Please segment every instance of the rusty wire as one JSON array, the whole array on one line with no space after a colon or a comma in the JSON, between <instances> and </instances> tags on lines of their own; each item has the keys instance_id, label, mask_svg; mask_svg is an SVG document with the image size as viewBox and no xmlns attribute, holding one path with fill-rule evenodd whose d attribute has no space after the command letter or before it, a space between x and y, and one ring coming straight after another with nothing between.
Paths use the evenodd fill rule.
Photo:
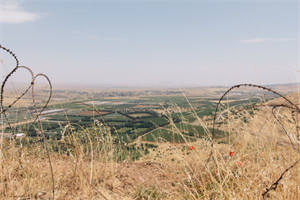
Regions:
<instances>
[{"instance_id":1,"label":"rusty wire","mask_svg":"<svg viewBox=\"0 0 300 200\"><path fill-rule=\"evenodd\" d=\"M295 150L295 146L290 136L284 127L283 124L280 119L276 116L275 111L275 109L282 107L289 109L292 114L292 117L294 121L297 135L298 135L299 130L298 121L298 114L300 114L300 107L295 103L287 97L272 89L264 86L253 84L239 84L233 86L223 93L216 106L215 115L214 113L213 123L212 136L210 141L211 143L211 152L206 162L205 167L211 159L212 157L214 161L213 153L214 147L214 142L216 127L216 122L221 103L225 96L229 94L232 90L242 87L250 87L259 89L270 92L283 99L288 103L286 104L274 104L250 105L250 108L253 108L261 106L264 107L271 107L272 109L272 114L276 121L280 126L283 130L284 132L287 136L293 149L300 153L299 148ZM276 190L279 183L283 178L284 175L290 170L297 165L300 160L300 159L297 159L297 160L284 170L280 175L278 179L277 179L268 187L265 190L262 194L262 198L265 199L268 197L268 193L273 190ZM246 109L244 108L245 109L238 110L238 113L239 112ZM295 117L293 114L295 114L296 113Z\"/></svg>"},{"instance_id":2,"label":"rusty wire","mask_svg":"<svg viewBox=\"0 0 300 200\"><path fill-rule=\"evenodd\" d=\"M12 131L12 136L16 137L9 121L6 113L30 91L31 88L32 94L32 101L34 109L35 117L35 118L32 123L38 122L39 128L39 133L44 139L44 144L48 158L52 181L52 199L54 200L55 196L55 185L53 169L50 154L48 147L46 143L46 139L42 126L41 122L40 117L42 113L46 108L51 100L53 89L51 82L48 76L42 73L39 73L35 75L34 74L30 67L24 66L20 66L19 63L20 63L16 55L9 49L5 47L0 44L0 49L1 49L13 57L16 63L14 67L5 77L1 85L0 98L0 115L3 114L7 123L9 127ZM24 69L28 71L30 73L31 77L31 81L28 87L18 96L17 96L15 100L6 107L5 108L3 103L4 99L4 93L7 82L13 75L15 72L19 70L20 69ZM49 95L45 104L38 112L35 98L34 87L37 78L45 78L49 86Z\"/></svg>"}]
</instances>

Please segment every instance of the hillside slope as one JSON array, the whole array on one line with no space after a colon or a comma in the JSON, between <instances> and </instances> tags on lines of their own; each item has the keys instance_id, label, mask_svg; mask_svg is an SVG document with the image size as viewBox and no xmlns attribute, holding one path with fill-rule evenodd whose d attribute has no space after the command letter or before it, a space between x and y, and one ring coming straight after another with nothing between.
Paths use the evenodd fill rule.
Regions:
<instances>
[{"instance_id":1,"label":"hillside slope","mask_svg":"<svg viewBox=\"0 0 300 200\"><path fill-rule=\"evenodd\" d=\"M113 149L113 144L108 140L98 146L93 146L93 143L79 144L75 135L68 137L63 141L54 145L50 149L51 162L53 166L55 199L206 199L261 199L263 194L281 175L285 170L299 158L299 139L290 109L282 108L275 111L276 117L281 120L281 126L272 114L272 107L262 107L257 110L243 112L237 116L232 116L220 127L230 133L227 137L217 141L212 146L208 138L199 139L195 142L178 144L164 143L155 143L159 146L152 150L146 155L137 161L124 160L118 162L112 159ZM16 143L8 142L2 144L0 160L1 167L0 178L0 199L52 199L52 180L47 155L43 144L17 145L18 141ZM300 178L299 163L283 174L283 178L279 181L275 190L271 190L265 197L271 199L300 199ZM64 144L70 145L65 152L54 151L54 146ZM268 105L283 103L281 99L269 101ZM293 94L290 98L295 102L299 101L298 94ZM85 150L90 148L90 152Z\"/></svg>"}]
</instances>

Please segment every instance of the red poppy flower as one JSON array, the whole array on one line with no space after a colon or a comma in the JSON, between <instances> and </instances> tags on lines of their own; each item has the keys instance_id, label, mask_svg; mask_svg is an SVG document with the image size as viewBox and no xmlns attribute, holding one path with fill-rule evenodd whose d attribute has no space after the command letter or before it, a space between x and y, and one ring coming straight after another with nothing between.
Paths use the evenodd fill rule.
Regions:
<instances>
[{"instance_id":1,"label":"red poppy flower","mask_svg":"<svg viewBox=\"0 0 300 200\"><path fill-rule=\"evenodd\" d=\"M189 149L192 150L194 149L194 146L189 146Z\"/></svg>"},{"instance_id":2,"label":"red poppy flower","mask_svg":"<svg viewBox=\"0 0 300 200\"><path fill-rule=\"evenodd\" d=\"M242 165L243 164L239 161L238 160L237 164L240 168Z\"/></svg>"},{"instance_id":3,"label":"red poppy flower","mask_svg":"<svg viewBox=\"0 0 300 200\"><path fill-rule=\"evenodd\" d=\"M233 157L234 153L235 152L230 151L229 154L230 157Z\"/></svg>"}]
</instances>

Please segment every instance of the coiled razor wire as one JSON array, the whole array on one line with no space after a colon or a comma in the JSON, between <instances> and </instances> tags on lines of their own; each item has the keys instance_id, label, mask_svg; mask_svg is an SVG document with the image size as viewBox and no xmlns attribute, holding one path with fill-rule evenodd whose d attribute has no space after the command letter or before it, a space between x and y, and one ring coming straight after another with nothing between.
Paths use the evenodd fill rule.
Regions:
<instances>
[{"instance_id":1,"label":"coiled razor wire","mask_svg":"<svg viewBox=\"0 0 300 200\"><path fill-rule=\"evenodd\" d=\"M15 61L15 65L13 69L6 75L1 85L0 98L0 114L3 114L7 123L9 127L12 131L12 136L15 137L15 134L9 121L6 113L10 109L27 94L30 90L31 89L32 96L32 100L34 111L35 116L33 121L32 123L38 122L39 128L39 133L44 139L44 143L46 142L46 138L44 134L40 118L41 115L48 105L51 99L53 90L51 82L48 76L42 73L34 74L30 67L24 66L20 66L19 63L20 63L17 57L14 52L0 44L0 49L7 53L13 57ZM18 96L17 96L15 100L6 107L5 108L3 102L4 100L4 93L5 89L4 89L8 81L12 76L13 78L14 73L20 69L25 69L31 76L31 81L27 88ZM42 108L38 111L36 103L34 89L35 83L38 78L43 78L47 81L49 88L49 94L46 102ZM54 176L53 169L50 156L50 153L47 145L45 143L45 148L47 153L52 181L52 199L56 198L55 197L55 189Z\"/></svg>"},{"instance_id":2,"label":"coiled razor wire","mask_svg":"<svg viewBox=\"0 0 300 200\"><path fill-rule=\"evenodd\" d=\"M278 108L283 107L289 109L289 110L292 114L292 116L294 123L297 136L299 136L298 114L299 115L300 113L300 107L295 103L287 97L272 89L264 86L254 84L250 84L246 83L247 84L241 84L235 85L233 86L223 93L216 106L216 108L213 120L213 125L212 134L210 138L211 146L211 152L206 162L205 166L206 166L213 156L214 144L214 140L216 137L216 128L218 116L218 112L220 108L222 100L233 90L238 88L245 87L250 87L260 89L264 91L267 91L276 95L277 96L282 98L286 103L286 104L269 104L257 105L250 105L250 108L261 107L271 107L272 109L272 114L275 119L290 141L290 143L293 148L296 152L300 153L299 147L299 143L300 141L296 141L298 142L298 149L296 149L294 143L291 139L289 134L287 132L280 119L276 116L275 111ZM283 178L283 177L288 171L294 167L299 163L300 159L298 157L298 159L286 168L281 174L277 180L276 180L267 188L265 190L262 194L262 198L265 199L268 197L268 193L273 190L276 190L279 183ZM245 109L238 110L238 113L239 112L248 108L243 108Z\"/></svg>"}]
</instances>

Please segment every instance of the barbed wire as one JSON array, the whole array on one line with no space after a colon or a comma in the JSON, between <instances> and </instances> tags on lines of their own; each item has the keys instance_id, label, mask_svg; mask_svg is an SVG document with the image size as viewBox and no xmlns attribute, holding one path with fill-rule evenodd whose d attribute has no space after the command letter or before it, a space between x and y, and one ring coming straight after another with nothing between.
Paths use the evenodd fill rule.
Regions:
<instances>
[{"instance_id":1,"label":"barbed wire","mask_svg":"<svg viewBox=\"0 0 300 200\"><path fill-rule=\"evenodd\" d=\"M39 73L35 75L31 68L26 66L19 66L19 61L15 53L9 49L5 47L0 44L0 49L1 49L6 52L10 55L15 59L16 63L15 67L6 75L1 85L0 98L0 115L4 115L6 122L11 130L13 138L15 138L15 134L13 130L7 115L7 111L10 109L18 102L31 90L32 96L31 94L35 117L32 123L38 122L39 127L38 131L41 137L42 135L44 143L44 144L48 158L48 159L50 170L52 181L52 199L54 200L55 196L55 185L53 169L50 154L48 147L46 143L46 139L40 118L41 115L48 105L51 99L53 91L53 88L50 80L48 76L42 73ZM30 73L31 77L31 81L28 87L18 96L17 96L15 100L6 107L5 108L3 102L5 98L4 97L5 87L8 81L18 69L24 69ZM49 86L49 95L43 107L38 111L36 103L36 100L34 90L35 83L38 78L45 78Z\"/></svg>"},{"instance_id":2,"label":"barbed wire","mask_svg":"<svg viewBox=\"0 0 300 200\"><path fill-rule=\"evenodd\" d=\"M254 106L256 105L250 105L250 108L261 107L270 107L272 108L271 112L276 121L287 136L293 149L300 153L299 148L299 146L297 151L293 142L291 138L280 119L276 116L275 111L275 109L282 107L289 109L292 114L293 121L296 128L296 134L299 135L298 116L299 113L300 115L300 107L295 103L287 97L272 89L264 86L253 84L249 84L245 83L247 84L241 84L235 85L233 86L223 93L216 106L215 115L214 113L213 123L212 136L210 141L211 143L211 151L207 160L206 161L205 168L211 159L215 160L213 156L214 148L214 140L216 136L215 131L216 133L216 124L218 113L222 100L233 90L242 87L250 87L260 89L272 93L286 101L288 104L279 103L277 104L265 104ZM298 159L292 164L288 166L281 174L278 179L272 183L270 187L266 188L265 190L262 194L262 198L264 199L268 197L268 193L273 190L276 190L279 183L283 178L284 175L290 170L297 165L300 160L300 159ZM247 109L247 107L245 108L237 111L239 112L243 110ZM215 163L218 165L216 161ZM296 117L293 116L295 115Z\"/></svg>"}]
</instances>

